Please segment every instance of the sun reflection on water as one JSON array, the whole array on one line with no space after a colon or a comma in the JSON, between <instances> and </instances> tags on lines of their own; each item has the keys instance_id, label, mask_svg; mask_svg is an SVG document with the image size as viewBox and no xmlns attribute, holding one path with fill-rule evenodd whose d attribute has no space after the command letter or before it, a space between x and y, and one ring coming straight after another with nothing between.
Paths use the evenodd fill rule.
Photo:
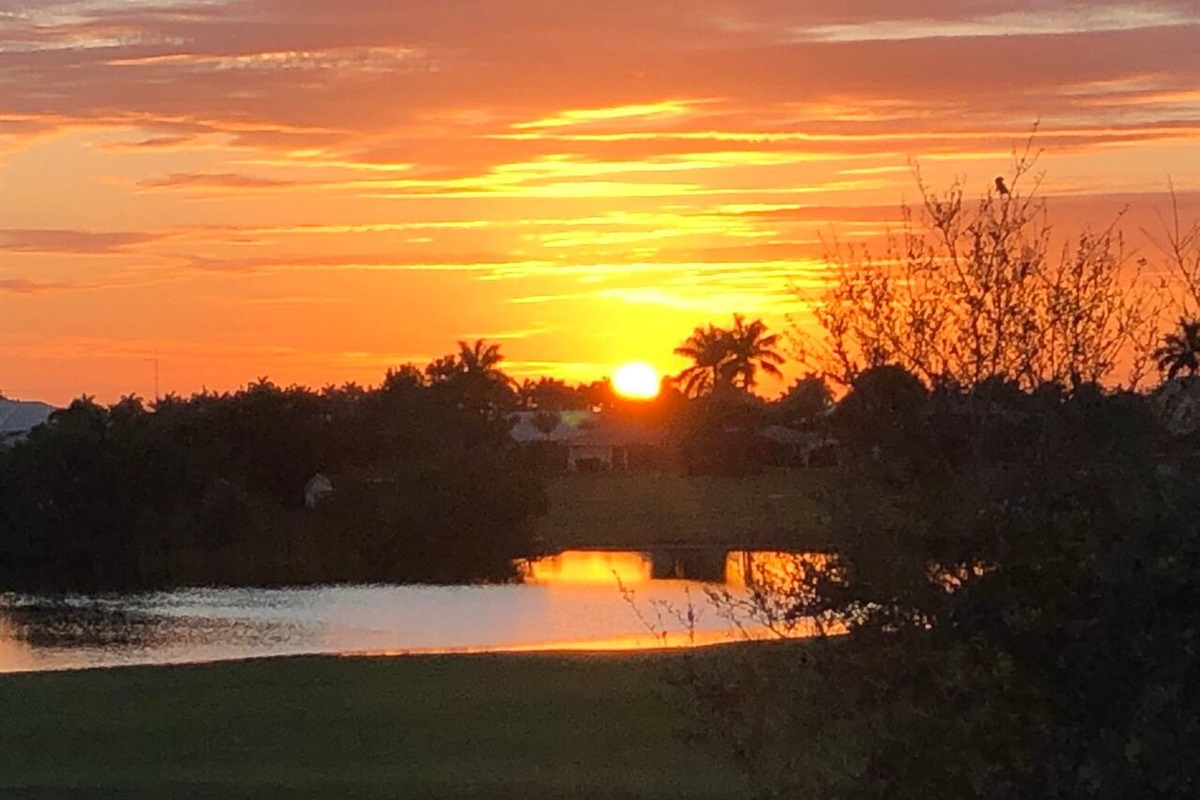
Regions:
<instances>
[{"instance_id":1,"label":"sun reflection on water","mask_svg":"<svg viewBox=\"0 0 1200 800\"><path fill-rule=\"evenodd\" d=\"M567 550L555 555L522 562L521 570L526 582L555 585L634 584L651 580L652 562L650 553L627 551L597 551Z\"/></svg>"},{"instance_id":2,"label":"sun reflection on water","mask_svg":"<svg viewBox=\"0 0 1200 800\"><path fill-rule=\"evenodd\" d=\"M732 550L726 555L725 581L728 586L740 588L756 588L775 591L786 591L799 588L815 573L825 570L829 562L828 555L819 552L755 551Z\"/></svg>"}]
</instances>

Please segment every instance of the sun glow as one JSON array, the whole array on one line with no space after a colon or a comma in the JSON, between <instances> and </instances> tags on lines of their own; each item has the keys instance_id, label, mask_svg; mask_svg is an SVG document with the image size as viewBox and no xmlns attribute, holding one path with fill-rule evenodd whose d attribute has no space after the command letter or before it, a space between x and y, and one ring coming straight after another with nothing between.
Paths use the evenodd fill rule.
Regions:
<instances>
[{"instance_id":1,"label":"sun glow","mask_svg":"<svg viewBox=\"0 0 1200 800\"><path fill-rule=\"evenodd\" d=\"M651 366L643 362L631 362L618 368L612 378L613 387L617 393L628 398L639 399L652 399L658 395L660 388L660 380L657 371Z\"/></svg>"},{"instance_id":2,"label":"sun glow","mask_svg":"<svg viewBox=\"0 0 1200 800\"><path fill-rule=\"evenodd\" d=\"M560 553L526 562L522 565L521 570L526 580L534 583L571 585L604 584L610 585L640 583L651 579L651 562L648 554L639 552L566 550Z\"/></svg>"}]
</instances>

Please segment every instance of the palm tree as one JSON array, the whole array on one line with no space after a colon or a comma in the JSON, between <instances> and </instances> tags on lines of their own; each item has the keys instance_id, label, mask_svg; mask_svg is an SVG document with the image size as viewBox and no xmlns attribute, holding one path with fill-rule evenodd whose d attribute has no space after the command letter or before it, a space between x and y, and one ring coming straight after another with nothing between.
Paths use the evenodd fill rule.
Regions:
<instances>
[{"instance_id":1,"label":"palm tree","mask_svg":"<svg viewBox=\"0 0 1200 800\"><path fill-rule=\"evenodd\" d=\"M586 406L577 388L570 387L563 380L542 376L538 380L524 379L516 388L518 405L524 409L559 411L578 409Z\"/></svg>"},{"instance_id":2,"label":"palm tree","mask_svg":"<svg viewBox=\"0 0 1200 800\"><path fill-rule=\"evenodd\" d=\"M1186 370L1188 375L1194 377L1200 369L1200 320L1189 321L1181 317L1178 330L1166 335L1161 346L1154 351L1153 356L1157 361L1158 369L1166 373L1167 380L1172 380L1181 372Z\"/></svg>"},{"instance_id":3,"label":"palm tree","mask_svg":"<svg viewBox=\"0 0 1200 800\"><path fill-rule=\"evenodd\" d=\"M499 343L488 343L482 339L478 339L473 343L459 340L458 344L459 348L458 359L463 371L470 374L499 374L498 365L503 359Z\"/></svg>"},{"instance_id":4,"label":"palm tree","mask_svg":"<svg viewBox=\"0 0 1200 800\"><path fill-rule=\"evenodd\" d=\"M767 335L767 327L760 319L747 323L743 315L735 313L733 328L726 330L710 324L705 328L698 327L674 352L695 362L677 376L686 395L695 396L708 393L720 393L732 389L748 391L756 385L759 371L775 376L782 375L777 366L786 360L777 350L779 339L778 335Z\"/></svg>"},{"instance_id":5,"label":"palm tree","mask_svg":"<svg viewBox=\"0 0 1200 800\"><path fill-rule=\"evenodd\" d=\"M679 347L675 348L674 353L691 359L694 363L680 372L677 378L682 384L684 393L689 396L696 396L718 391L721 386L729 382L727 365L730 354L730 340L728 332L709 324L707 328L697 327L693 332Z\"/></svg>"},{"instance_id":6,"label":"palm tree","mask_svg":"<svg viewBox=\"0 0 1200 800\"><path fill-rule=\"evenodd\" d=\"M435 383L444 382L459 376L470 376L476 380L491 381L504 374L497 367L504 357L500 352L500 345L495 343L490 344L481 338L472 343L460 340L458 344L458 352L446 355L431 362L425 369L427 376Z\"/></svg>"},{"instance_id":7,"label":"palm tree","mask_svg":"<svg viewBox=\"0 0 1200 800\"><path fill-rule=\"evenodd\" d=\"M780 337L776 334L766 335L767 327L760 318L747 324L742 314L734 314L734 328L727 332L730 340L729 368L731 381L740 388L747 391L757 384L756 374L759 370L774 377L783 377L778 366L786 361L777 349Z\"/></svg>"},{"instance_id":8,"label":"palm tree","mask_svg":"<svg viewBox=\"0 0 1200 800\"><path fill-rule=\"evenodd\" d=\"M447 355L435 360L425 367L425 373L431 385L443 390L450 390L458 394L460 405L486 411L490 413L511 407L515 402L514 381L499 368L504 358L500 351L500 345L479 339L474 342L458 341L458 353Z\"/></svg>"}]
</instances>

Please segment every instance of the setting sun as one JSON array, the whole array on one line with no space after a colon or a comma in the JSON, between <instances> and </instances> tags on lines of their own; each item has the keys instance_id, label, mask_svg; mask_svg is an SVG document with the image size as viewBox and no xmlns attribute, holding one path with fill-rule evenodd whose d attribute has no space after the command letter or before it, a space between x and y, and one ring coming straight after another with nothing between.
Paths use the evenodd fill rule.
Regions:
<instances>
[{"instance_id":1,"label":"setting sun","mask_svg":"<svg viewBox=\"0 0 1200 800\"><path fill-rule=\"evenodd\" d=\"M613 386L616 392L623 396L636 399L650 399L656 397L660 388L660 382L658 372L651 366L643 362L631 362L620 367L615 373L612 380Z\"/></svg>"}]
</instances>

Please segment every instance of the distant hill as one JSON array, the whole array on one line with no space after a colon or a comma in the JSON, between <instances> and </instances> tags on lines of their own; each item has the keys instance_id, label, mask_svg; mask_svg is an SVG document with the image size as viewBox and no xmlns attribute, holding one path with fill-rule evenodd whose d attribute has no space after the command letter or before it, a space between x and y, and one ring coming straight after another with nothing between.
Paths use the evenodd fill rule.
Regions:
<instances>
[{"instance_id":1,"label":"distant hill","mask_svg":"<svg viewBox=\"0 0 1200 800\"><path fill-rule=\"evenodd\" d=\"M7 445L24 438L30 430L46 421L56 408L48 404L36 401L23 401L0 398L0 446Z\"/></svg>"}]
</instances>

